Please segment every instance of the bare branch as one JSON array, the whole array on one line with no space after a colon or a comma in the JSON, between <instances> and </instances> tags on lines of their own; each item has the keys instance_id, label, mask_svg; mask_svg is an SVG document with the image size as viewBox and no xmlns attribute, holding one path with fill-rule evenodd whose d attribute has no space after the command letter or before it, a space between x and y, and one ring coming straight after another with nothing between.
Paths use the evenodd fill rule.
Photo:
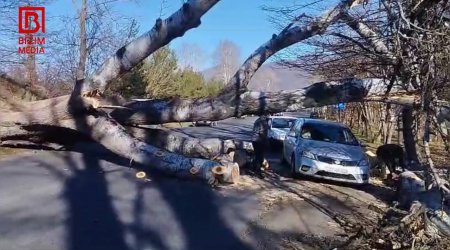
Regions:
<instances>
[{"instance_id":1,"label":"bare branch","mask_svg":"<svg viewBox=\"0 0 450 250\"><path fill-rule=\"evenodd\" d=\"M111 82L123 73L127 72L159 48L167 44L174 39L183 35L188 30L199 26L201 22L200 18L220 0L189 0L176 12L166 19L157 19L155 25L151 30L137 38L128 44L122 47L111 57L104 62L101 68L97 70L90 80L86 81L83 85L81 92L89 91L94 89L98 89L103 93L108 87Z\"/></svg>"}]
</instances>

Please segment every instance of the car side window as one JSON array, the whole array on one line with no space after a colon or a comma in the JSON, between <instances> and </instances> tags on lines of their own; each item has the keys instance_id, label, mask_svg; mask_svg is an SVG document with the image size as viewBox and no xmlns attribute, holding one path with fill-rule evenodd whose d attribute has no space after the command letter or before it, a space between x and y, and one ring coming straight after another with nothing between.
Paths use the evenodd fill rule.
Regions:
<instances>
[{"instance_id":1,"label":"car side window","mask_svg":"<svg viewBox=\"0 0 450 250\"><path fill-rule=\"evenodd\" d=\"M292 125L288 134L288 136L294 137L298 137L300 132L301 124L302 126L302 121L300 119L296 121L295 122L293 126Z\"/></svg>"},{"instance_id":2,"label":"car side window","mask_svg":"<svg viewBox=\"0 0 450 250\"><path fill-rule=\"evenodd\" d=\"M311 131L307 128L305 128L301 130L301 138L307 139L311 139Z\"/></svg>"}]
</instances>

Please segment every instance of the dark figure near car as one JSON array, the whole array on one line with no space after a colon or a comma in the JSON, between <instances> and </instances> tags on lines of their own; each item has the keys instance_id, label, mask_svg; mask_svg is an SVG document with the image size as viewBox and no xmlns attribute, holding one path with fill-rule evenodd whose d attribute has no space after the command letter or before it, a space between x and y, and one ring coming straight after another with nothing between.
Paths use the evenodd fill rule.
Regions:
<instances>
[{"instance_id":1,"label":"dark figure near car","mask_svg":"<svg viewBox=\"0 0 450 250\"><path fill-rule=\"evenodd\" d=\"M376 154L379 162L381 162L385 164L389 170L391 174L395 172L397 166L400 166L402 169L402 171L405 171L404 158L404 152L402 147L396 144L386 144L377 148Z\"/></svg>"},{"instance_id":2,"label":"dark figure near car","mask_svg":"<svg viewBox=\"0 0 450 250\"><path fill-rule=\"evenodd\" d=\"M259 177L263 177L261 170L261 168L263 165L265 149L267 143L268 129L269 129L268 118L266 114L264 114L255 121L253 130L252 143L254 150L255 157L253 161L253 170Z\"/></svg>"}]
</instances>

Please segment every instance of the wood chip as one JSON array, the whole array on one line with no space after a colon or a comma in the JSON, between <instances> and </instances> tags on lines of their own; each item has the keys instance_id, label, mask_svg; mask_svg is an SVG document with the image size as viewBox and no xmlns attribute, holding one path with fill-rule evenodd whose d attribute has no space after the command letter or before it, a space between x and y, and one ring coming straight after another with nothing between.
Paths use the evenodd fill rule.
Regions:
<instances>
[{"instance_id":1,"label":"wood chip","mask_svg":"<svg viewBox=\"0 0 450 250\"><path fill-rule=\"evenodd\" d=\"M137 178L141 179L146 177L146 173L142 171L138 172L137 171L136 176Z\"/></svg>"}]
</instances>

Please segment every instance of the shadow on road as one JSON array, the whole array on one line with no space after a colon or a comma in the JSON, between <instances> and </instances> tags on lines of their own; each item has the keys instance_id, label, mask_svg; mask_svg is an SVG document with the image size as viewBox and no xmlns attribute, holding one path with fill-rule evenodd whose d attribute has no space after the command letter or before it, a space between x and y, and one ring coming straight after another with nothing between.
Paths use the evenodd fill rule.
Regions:
<instances>
[{"instance_id":1,"label":"shadow on road","mask_svg":"<svg viewBox=\"0 0 450 250\"><path fill-rule=\"evenodd\" d=\"M68 236L68 245L70 250L91 249L95 249L124 250L129 249L125 242L122 223L120 222L110 197L107 184L98 160L92 157L87 156L83 156L85 167L75 169L72 176L65 181L64 194L67 204L69 217L67 222Z\"/></svg>"},{"instance_id":2,"label":"shadow on road","mask_svg":"<svg viewBox=\"0 0 450 250\"><path fill-rule=\"evenodd\" d=\"M197 182L177 180L157 172L150 171L146 174L152 177L150 181L138 179L134 176L135 170L129 169L128 173L123 173L129 163L126 159L118 157L99 145L90 144L84 146L86 153L80 148L73 148L83 154L60 152L69 172L64 172L60 166L48 164L44 161L40 162L39 167L43 168L61 181L63 185L63 190L61 199L66 205L66 249L75 250L100 250L187 249L197 250L222 249L251 250L256 249L241 238L238 230L231 228L230 221L224 215L223 208L233 206L242 202L246 197L224 199L221 194L205 184ZM241 213L238 208L232 208L233 214ZM106 166L111 165L116 167L114 171ZM136 165L132 167L139 169L144 167Z\"/></svg>"}]
</instances>

